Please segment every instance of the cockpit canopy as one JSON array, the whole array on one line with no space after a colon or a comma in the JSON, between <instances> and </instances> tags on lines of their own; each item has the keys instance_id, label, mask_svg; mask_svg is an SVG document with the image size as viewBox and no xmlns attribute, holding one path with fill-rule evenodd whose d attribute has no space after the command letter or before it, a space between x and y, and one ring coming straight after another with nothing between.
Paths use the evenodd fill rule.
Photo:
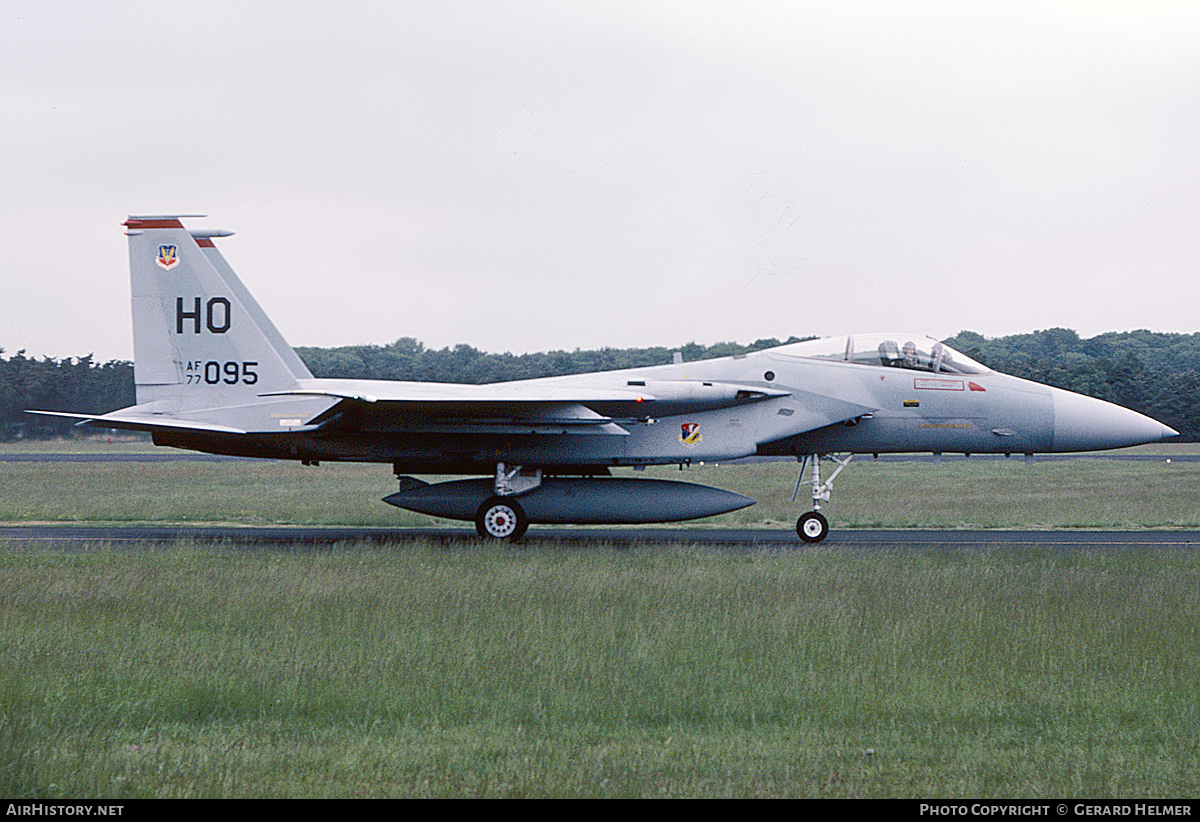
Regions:
<instances>
[{"instance_id":1,"label":"cockpit canopy","mask_svg":"<svg viewBox=\"0 0 1200 822\"><path fill-rule=\"evenodd\" d=\"M929 372L959 374L986 374L989 369L938 341L925 336L906 334L873 333L831 337L801 342L782 347L779 352L791 356L837 361L865 365L900 368Z\"/></svg>"}]
</instances>

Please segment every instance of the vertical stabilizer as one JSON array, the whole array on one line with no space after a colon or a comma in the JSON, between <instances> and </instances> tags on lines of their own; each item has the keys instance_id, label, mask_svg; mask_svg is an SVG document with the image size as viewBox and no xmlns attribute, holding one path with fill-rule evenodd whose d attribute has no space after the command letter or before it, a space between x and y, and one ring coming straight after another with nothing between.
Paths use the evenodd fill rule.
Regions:
<instances>
[{"instance_id":1,"label":"vertical stabilizer","mask_svg":"<svg viewBox=\"0 0 1200 822\"><path fill-rule=\"evenodd\" d=\"M248 405L265 393L295 388L298 381L312 376L216 248L212 238L232 233L206 230L188 231L177 216L132 216L125 222L129 243L137 403L152 403L164 413Z\"/></svg>"}]
</instances>

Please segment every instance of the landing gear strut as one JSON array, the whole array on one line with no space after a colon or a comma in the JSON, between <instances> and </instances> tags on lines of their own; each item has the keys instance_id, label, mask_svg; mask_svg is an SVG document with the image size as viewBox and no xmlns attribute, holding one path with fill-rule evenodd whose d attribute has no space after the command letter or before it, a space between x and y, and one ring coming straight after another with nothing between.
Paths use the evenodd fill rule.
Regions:
<instances>
[{"instance_id":1,"label":"landing gear strut","mask_svg":"<svg viewBox=\"0 0 1200 822\"><path fill-rule=\"evenodd\" d=\"M542 478L542 469L525 469L520 466L507 466L503 463L497 463L493 488L494 495L483 502L476 511L475 522L477 532L481 538L517 541L524 535L529 523L526 513L515 497L541 486Z\"/></svg>"},{"instance_id":2,"label":"landing gear strut","mask_svg":"<svg viewBox=\"0 0 1200 822\"><path fill-rule=\"evenodd\" d=\"M853 454L847 455L844 459L835 456L814 454L803 458L799 476L797 480L792 499L796 501L800 486L803 481L805 469L810 460L812 464L811 487L814 510L800 516L796 524L796 531L801 540L807 543L818 543L824 540L829 532L829 521L820 513L821 503L829 501L833 481L853 458ZM820 463L823 458L836 463L838 467L823 482L820 473Z\"/></svg>"}]
</instances>

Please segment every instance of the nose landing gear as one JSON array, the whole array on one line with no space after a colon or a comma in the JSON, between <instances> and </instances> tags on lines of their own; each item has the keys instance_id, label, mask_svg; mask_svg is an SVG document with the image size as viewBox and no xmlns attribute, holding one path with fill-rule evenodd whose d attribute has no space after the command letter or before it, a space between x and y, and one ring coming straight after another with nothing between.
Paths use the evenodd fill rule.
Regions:
<instances>
[{"instance_id":1,"label":"nose landing gear","mask_svg":"<svg viewBox=\"0 0 1200 822\"><path fill-rule=\"evenodd\" d=\"M829 532L829 521L820 513L821 503L829 501L833 481L853 458L853 454L847 455L844 459L835 456L814 454L803 457L799 476L797 480L792 499L796 501L800 486L804 479L805 467L812 460L811 487L814 510L800 516L796 524L796 530L800 539L807 543L818 543L824 540ZM820 473L820 463L823 458L833 462L838 466L823 482Z\"/></svg>"}]
</instances>

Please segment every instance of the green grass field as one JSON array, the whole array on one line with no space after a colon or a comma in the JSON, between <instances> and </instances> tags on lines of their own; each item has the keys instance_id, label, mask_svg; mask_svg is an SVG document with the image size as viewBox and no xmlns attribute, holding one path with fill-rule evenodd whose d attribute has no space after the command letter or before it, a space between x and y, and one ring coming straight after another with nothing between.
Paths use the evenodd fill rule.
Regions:
<instances>
[{"instance_id":1,"label":"green grass field","mask_svg":"<svg viewBox=\"0 0 1200 822\"><path fill-rule=\"evenodd\" d=\"M451 547L419 541L264 551L184 543L128 551L99 543L66 553L38 544L8 544L0 559L0 795L18 797L361 796L1194 797L1200 780L1200 556L1191 551L888 549L854 553L823 546L779 553L733 554L682 545L648 549L532 541L517 547L469 543ZM856 464L844 474L829 511L842 526L1195 527L1200 502L1195 467L1163 462ZM323 465L315 470L269 463L116 465L0 463L0 520L404 523L404 514L377 501L393 487L386 467ZM757 495L761 504L717 521L789 528L799 507L790 502L795 465L693 469L682 477Z\"/></svg>"}]
</instances>

